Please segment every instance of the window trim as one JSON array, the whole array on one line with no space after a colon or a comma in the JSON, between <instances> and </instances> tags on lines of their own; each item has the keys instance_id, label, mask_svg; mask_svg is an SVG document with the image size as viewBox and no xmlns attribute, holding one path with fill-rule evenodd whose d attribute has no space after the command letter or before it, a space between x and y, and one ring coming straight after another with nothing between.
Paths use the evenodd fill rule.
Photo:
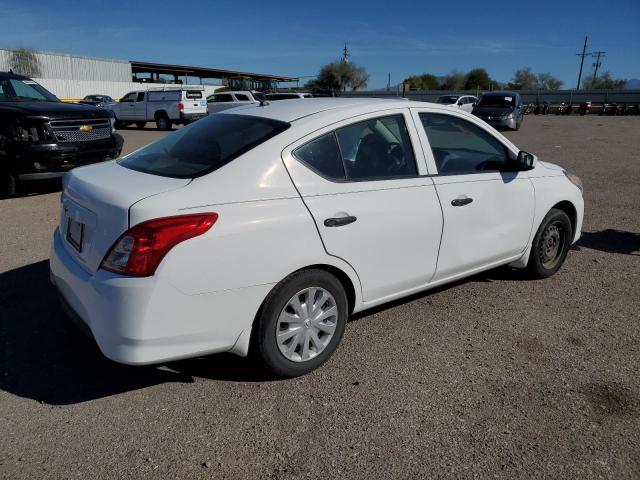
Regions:
<instances>
[{"instance_id":1,"label":"window trim","mask_svg":"<svg viewBox=\"0 0 640 480\"><path fill-rule=\"evenodd\" d=\"M414 147L406 116L403 110L393 113L386 113L382 112L373 112L383 114L381 115L368 116L348 123L338 122L340 125L311 138L290 149L290 155L296 160L324 179L333 183L344 184L350 183L367 182L390 180L413 179L429 176L431 175L421 175L416 154L416 148ZM395 176L375 177L359 178L351 179L348 175L348 171L337 134L337 130L370 120L397 116L401 115L412 153L416 174L409 176ZM310 165L295 154L298 149L330 133L332 133L337 144L341 159L345 178L343 179L336 179L327 176ZM354 120L352 118L347 120Z\"/></svg>"}]
</instances>

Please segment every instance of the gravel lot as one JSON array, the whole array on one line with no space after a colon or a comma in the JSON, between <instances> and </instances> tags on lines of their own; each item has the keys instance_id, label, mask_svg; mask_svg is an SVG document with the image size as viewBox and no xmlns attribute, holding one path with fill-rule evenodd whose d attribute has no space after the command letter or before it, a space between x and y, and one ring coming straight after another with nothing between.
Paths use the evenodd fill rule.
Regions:
<instances>
[{"instance_id":1,"label":"gravel lot","mask_svg":"<svg viewBox=\"0 0 640 480\"><path fill-rule=\"evenodd\" d=\"M51 235L58 220L59 196L56 184L40 185L39 191L22 198L0 201L0 475L6 479L209 478L337 478L397 479L412 478L640 478L640 117L528 117L521 131L507 134L518 146L580 174L585 184L586 214L583 235L557 276L541 281L523 281L512 270L500 269L358 316L349 323L341 348L322 369L300 379L273 382L255 374L246 360L225 354L153 367L126 367L105 360L95 346L66 324L48 280L48 255ZM124 130L127 151L136 148L162 135L152 130Z\"/></svg>"}]
</instances>

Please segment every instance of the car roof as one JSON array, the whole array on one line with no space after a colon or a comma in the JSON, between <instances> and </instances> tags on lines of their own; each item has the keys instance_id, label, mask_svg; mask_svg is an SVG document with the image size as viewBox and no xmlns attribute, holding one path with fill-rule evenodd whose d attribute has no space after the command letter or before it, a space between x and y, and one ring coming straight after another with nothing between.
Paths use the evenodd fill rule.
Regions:
<instances>
[{"instance_id":1,"label":"car roof","mask_svg":"<svg viewBox=\"0 0 640 480\"><path fill-rule=\"evenodd\" d=\"M484 96L512 96L519 97L519 93L511 91L490 91L492 92L487 92L482 95Z\"/></svg>"},{"instance_id":2,"label":"car roof","mask_svg":"<svg viewBox=\"0 0 640 480\"><path fill-rule=\"evenodd\" d=\"M30 78L13 72L4 72L0 71L0 78L12 78L22 80L30 80Z\"/></svg>"},{"instance_id":3,"label":"car roof","mask_svg":"<svg viewBox=\"0 0 640 480\"><path fill-rule=\"evenodd\" d=\"M286 122L292 122L302 118L328 111L336 112L342 110L367 110L367 107L372 107L378 110L413 107L423 107L432 105L425 102L409 101L398 102L401 100L407 100L400 97L392 99L370 98L336 98L330 97L322 98L310 98L301 103L298 99L284 100L267 104L263 106L257 105L242 106L226 111L220 114L237 114L258 116Z\"/></svg>"}]
</instances>

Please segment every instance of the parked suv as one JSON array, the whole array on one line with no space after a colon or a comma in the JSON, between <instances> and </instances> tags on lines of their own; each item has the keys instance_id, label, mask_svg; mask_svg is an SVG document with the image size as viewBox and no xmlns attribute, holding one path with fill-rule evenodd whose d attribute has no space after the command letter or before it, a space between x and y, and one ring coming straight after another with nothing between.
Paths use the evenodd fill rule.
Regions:
<instances>
[{"instance_id":1,"label":"parked suv","mask_svg":"<svg viewBox=\"0 0 640 480\"><path fill-rule=\"evenodd\" d=\"M250 91L223 91L225 92L215 93L207 97L207 104L209 113L213 113L244 105L256 104L260 102L256 94Z\"/></svg>"},{"instance_id":2,"label":"parked suv","mask_svg":"<svg viewBox=\"0 0 640 480\"><path fill-rule=\"evenodd\" d=\"M10 196L15 194L20 182L34 180L61 177L72 168L119 157L124 139L113 130L113 113L88 105L63 103L39 84L27 77L12 73L0 72L0 196Z\"/></svg>"},{"instance_id":3,"label":"parked suv","mask_svg":"<svg viewBox=\"0 0 640 480\"><path fill-rule=\"evenodd\" d=\"M207 115L207 102L204 96L204 87L197 85L189 85L191 86L151 88L147 90L131 92L122 97L119 102L104 107L113 111L116 119L116 126L125 127L134 123L138 128L142 128L147 122L154 121L159 130L170 130L173 124L181 124L185 125Z\"/></svg>"},{"instance_id":4,"label":"parked suv","mask_svg":"<svg viewBox=\"0 0 640 480\"><path fill-rule=\"evenodd\" d=\"M435 102L439 104L456 106L465 111L470 112L472 111L474 106L478 103L478 98L474 96L470 95L441 95Z\"/></svg>"}]
</instances>

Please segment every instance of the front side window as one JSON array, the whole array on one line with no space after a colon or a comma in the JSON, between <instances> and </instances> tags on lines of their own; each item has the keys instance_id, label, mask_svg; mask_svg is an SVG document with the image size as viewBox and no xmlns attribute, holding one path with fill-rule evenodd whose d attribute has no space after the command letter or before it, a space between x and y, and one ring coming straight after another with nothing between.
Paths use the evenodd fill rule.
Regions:
<instances>
[{"instance_id":1,"label":"front side window","mask_svg":"<svg viewBox=\"0 0 640 480\"><path fill-rule=\"evenodd\" d=\"M214 98L214 102L231 102L234 100L233 99L232 95L228 94L216 94Z\"/></svg>"},{"instance_id":2,"label":"front side window","mask_svg":"<svg viewBox=\"0 0 640 480\"><path fill-rule=\"evenodd\" d=\"M192 178L201 176L214 171L257 146L287 129L290 125L285 122L259 117L229 114L216 114L208 116L189 126L176 131L118 161L120 165L135 170L151 174L176 178Z\"/></svg>"},{"instance_id":3,"label":"front side window","mask_svg":"<svg viewBox=\"0 0 640 480\"><path fill-rule=\"evenodd\" d=\"M144 100L144 96L145 96L144 92L139 92L137 95L136 103L137 102L143 102Z\"/></svg>"},{"instance_id":4,"label":"front side window","mask_svg":"<svg viewBox=\"0 0 640 480\"><path fill-rule=\"evenodd\" d=\"M135 92L131 92L133 93L130 93L121 98L120 103L126 103L133 102L137 95Z\"/></svg>"},{"instance_id":5,"label":"front side window","mask_svg":"<svg viewBox=\"0 0 640 480\"><path fill-rule=\"evenodd\" d=\"M403 115L399 114L362 121L341 128L317 138L295 150L293 155L314 170L329 179L342 181L373 180L418 176L413 151Z\"/></svg>"},{"instance_id":6,"label":"front side window","mask_svg":"<svg viewBox=\"0 0 640 480\"><path fill-rule=\"evenodd\" d=\"M442 114L420 113L420 118L430 144L439 174L460 174L502 170L508 169L515 165L510 159L506 148L502 143L486 131L466 120L450 115Z\"/></svg>"}]
</instances>

